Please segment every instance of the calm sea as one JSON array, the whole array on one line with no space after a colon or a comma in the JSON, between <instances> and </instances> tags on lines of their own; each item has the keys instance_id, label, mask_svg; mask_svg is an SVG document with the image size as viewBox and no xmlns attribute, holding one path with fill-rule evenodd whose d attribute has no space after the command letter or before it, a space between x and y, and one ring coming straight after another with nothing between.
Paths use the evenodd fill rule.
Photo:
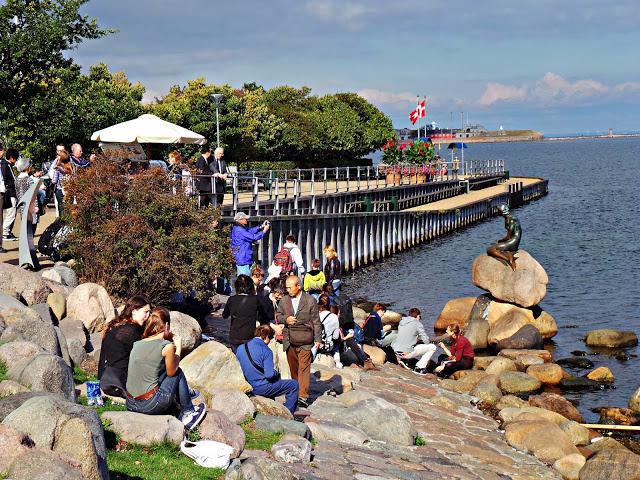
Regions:
<instances>
[{"instance_id":1,"label":"calm sea","mask_svg":"<svg viewBox=\"0 0 640 480\"><path fill-rule=\"evenodd\" d=\"M514 211L524 228L521 247L534 256L547 271L549 278L547 294L540 306L555 317L560 329L551 346L555 359L570 356L573 350L584 350L596 366L608 366L615 375L615 389L566 395L580 402L579 408L589 422L599 418L588 409L605 405L626 407L629 396L640 386L638 348L627 349L628 360L618 360L609 352L596 352L586 347L582 339L589 330L603 328L631 330L640 335L640 224L640 138L627 138L513 143L505 144L472 144L465 152L465 160L504 159L506 167L512 175L539 176L550 180L549 196ZM482 291L470 283L470 267L475 257L484 253L486 246L503 236L503 220L494 218L461 231L402 253L354 273L346 281L346 291L354 298L360 297L391 303L394 310L404 312L415 305L422 310L424 321L431 331L433 322L448 300L456 297L480 295ZM570 371L581 376L589 371Z\"/></svg>"}]
</instances>

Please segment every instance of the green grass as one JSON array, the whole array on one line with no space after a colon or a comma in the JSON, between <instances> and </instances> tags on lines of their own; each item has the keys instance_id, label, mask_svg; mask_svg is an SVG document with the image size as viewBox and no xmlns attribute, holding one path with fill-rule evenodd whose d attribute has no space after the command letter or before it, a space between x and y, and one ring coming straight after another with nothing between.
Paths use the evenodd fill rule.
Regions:
<instances>
[{"instance_id":1,"label":"green grass","mask_svg":"<svg viewBox=\"0 0 640 480\"><path fill-rule=\"evenodd\" d=\"M73 375L74 383L78 385L82 384L88 381L97 381L97 377L95 375L91 375L82 369L78 367L74 367L73 371Z\"/></svg>"},{"instance_id":2,"label":"green grass","mask_svg":"<svg viewBox=\"0 0 640 480\"><path fill-rule=\"evenodd\" d=\"M0 361L0 381L2 381L6 379L7 368L5 364L4 363Z\"/></svg>"},{"instance_id":3,"label":"green grass","mask_svg":"<svg viewBox=\"0 0 640 480\"><path fill-rule=\"evenodd\" d=\"M138 479L151 480L170 480L179 479L200 480L223 479L226 471L219 469L211 469L200 467L181 452L178 446L166 442L147 447L133 444L122 444L118 446L120 450L111 449L107 450L107 463L109 467L109 473L112 480Z\"/></svg>"},{"instance_id":4,"label":"green grass","mask_svg":"<svg viewBox=\"0 0 640 480\"><path fill-rule=\"evenodd\" d=\"M262 450L269 452L271 451L271 447L281 439L285 432L279 432L275 433L269 432L255 428L255 421L247 421L241 425L245 433L245 449Z\"/></svg>"},{"instance_id":5,"label":"green grass","mask_svg":"<svg viewBox=\"0 0 640 480\"><path fill-rule=\"evenodd\" d=\"M420 436L417 436L414 443L417 446L425 446L426 444L426 442L424 438Z\"/></svg>"}]
</instances>

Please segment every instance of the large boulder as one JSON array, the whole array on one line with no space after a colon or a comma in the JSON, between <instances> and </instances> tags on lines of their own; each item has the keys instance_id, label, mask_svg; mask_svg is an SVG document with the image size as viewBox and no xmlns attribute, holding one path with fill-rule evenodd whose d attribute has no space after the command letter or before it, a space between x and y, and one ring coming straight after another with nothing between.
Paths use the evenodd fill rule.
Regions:
<instances>
[{"instance_id":1,"label":"large boulder","mask_svg":"<svg viewBox=\"0 0 640 480\"><path fill-rule=\"evenodd\" d=\"M352 306L354 321L360 325L362 325L369 314L363 309L356 306Z\"/></svg>"},{"instance_id":2,"label":"large boulder","mask_svg":"<svg viewBox=\"0 0 640 480\"><path fill-rule=\"evenodd\" d=\"M0 456L0 471L4 475L10 468L15 459L22 454L27 452L32 449L28 446L32 443L31 439L25 434L11 427L0 424L0 452L3 452Z\"/></svg>"},{"instance_id":3,"label":"large boulder","mask_svg":"<svg viewBox=\"0 0 640 480\"><path fill-rule=\"evenodd\" d=\"M536 355L521 355L516 358L515 363L519 371L526 371L530 366L535 365L540 365L545 363L543 359Z\"/></svg>"},{"instance_id":4,"label":"large boulder","mask_svg":"<svg viewBox=\"0 0 640 480\"><path fill-rule=\"evenodd\" d=\"M66 297L62 294L58 292L53 292L48 295L47 299L47 303L50 307L54 315L59 323L66 315Z\"/></svg>"},{"instance_id":5,"label":"large boulder","mask_svg":"<svg viewBox=\"0 0 640 480\"><path fill-rule=\"evenodd\" d=\"M352 445L359 446L369 442L369 438L365 432L356 427L343 423L328 421L308 421L306 423L311 431L312 435L315 440L325 440Z\"/></svg>"},{"instance_id":6,"label":"large boulder","mask_svg":"<svg viewBox=\"0 0 640 480\"><path fill-rule=\"evenodd\" d=\"M572 403L560 395L548 392L541 393L543 394L530 396L528 400L529 404L534 407L543 408L557 413L564 416L566 418L583 424L585 421L582 415Z\"/></svg>"},{"instance_id":7,"label":"large boulder","mask_svg":"<svg viewBox=\"0 0 640 480\"><path fill-rule=\"evenodd\" d=\"M369 355L374 364L379 365L383 365L386 361L386 353L381 348L365 344L362 347L365 353Z\"/></svg>"},{"instance_id":8,"label":"large boulder","mask_svg":"<svg viewBox=\"0 0 640 480\"><path fill-rule=\"evenodd\" d=\"M66 401L57 396L48 395L33 398L26 401L17 409L7 415L2 424L12 427L29 435L38 447L50 449L54 451L63 453L80 462L83 475L88 479L95 480L102 480L108 478L106 459L106 450L102 425L97 413L90 408Z\"/></svg>"},{"instance_id":9,"label":"large boulder","mask_svg":"<svg viewBox=\"0 0 640 480\"><path fill-rule=\"evenodd\" d=\"M609 329L599 329L597 330L589 331L585 339L586 344L591 347L598 347L619 348L635 346L638 344L638 339L635 333L631 331L624 331Z\"/></svg>"},{"instance_id":10,"label":"large boulder","mask_svg":"<svg viewBox=\"0 0 640 480\"><path fill-rule=\"evenodd\" d=\"M400 322L402 318L402 314L389 310L387 310L382 316L381 318L383 325L396 325Z\"/></svg>"},{"instance_id":11,"label":"large boulder","mask_svg":"<svg viewBox=\"0 0 640 480\"><path fill-rule=\"evenodd\" d=\"M601 450L587 460L579 475L580 480L609 480L636 479L640 478L640 456L633 453L626 449L614 448Z\"/></svg>"},{"instance_id":12,"label":"large boulder","mask_svg":"<svg viewBox=\"0 0 640 480\"><path fill-rule=\"evenodd\" d=\"M405 410L398 406L392 404L381 398L373 396L361 399L351 398L356 403L351 403L350 398L342 399L338 396L335 400L323 397L312 404L309 410L320 419L349 424L364 431L371 439L383 441L399 445L413 445L417 432ZM342 402L350 402L346 404Z\"/></svg>"},{"instance_id":13,"label":"large boulder","mask_svg":"<svg viewBox=\"0 0 640 480\"><path fill-rule=\"evenodd\" d=\"M569 420L557 413L544 409L526 405L514 408L505 408L500 411L499 414L500 419L506 424L519 421L530 420L543 420L553 423L559 427Z\"/></svg>"},{"instance_id":14,"label":"large boulder","mask_svg":"<svg viewBox=\"0 0 640 480\"><path fill-rule=\"evenodd\" d=\"M474 364L473 366L475 369L484 370L497 358L499 357L495 356L474 356Z\"/></svg>"},{"instance_id":15,"label":"large boulder","mask_svg":"<svg viewBox=\"0 0 640 480\"><path fill-rule=\"evenodd\" d=\"M517 363L520 356L525 355L535 355L539 357L546 363L552 361L552 355L549 351L541 349L542 350L528 349L523 350L513 349L504 349L499 352L498 356L509 358L513 360Z\"/></svg>"},{"instance_id":16,"label":"large boulder","mask_svg":"<svg viewBox=\"0 0 640 480\"><path fill-rule=\"evenodd\" d=\"M504 339L510 338L515 334L523 327L527 325L526 316L518 310L514 309L507 312L492 325L490 327L487 340L489 344L495 344Z\"/></svg>"},{"instance_id":17,"label":"large boulder","mask_svg":"<svg viewBox=\"0 0 640 480\"><path fill-rule=\"evenodd\" d=\"M12 395L19 393L28 392L29 390L28 388L12 380L2 380L0 383L0 398L6 397Z\"/></svg>"},{"instance_id":18,"label":"large boulder","mask_svg":"<svg viewBox=\"0 0 640 480\"><path fill-rule=\"evenodd\" d=\"M284 464L268 458L256 457L252 457L241 463L236 461L227 471L225 476L225 480L270 480L274 479L283 480L297 480L301 477L295 473Z\"/></svg>"},{"instance_id":19,"label":"large boulder","mask_svg":"<svg viewBox=\"0 0 640 480\"><path fill-rule=\"evenodd\" d=\"M449 324L456 323L463 329L469 321L472 309L476 301L476 297L462 297L449 300L434 323L434 330L445 330Z\"/></svg>"},{"instance_id":20,"label":"large boulder","mask_svg":"<svg viewBox=\"0 0 640 480\"><path fill-rule=\"evenodd\" d=\"M232 351L220 343L214 341L210 341L201 345L181 361L180 365L191 387L199 389L206 397L211 398L220 389L233 389L248 393L252 387L246 382L239 363Z\"/></svg>"},{"instance_id":21,"label":"large boulder","mask_svg":"<svg viewBox=\"0 0 640 480\"><path fill-rule=\"evenodd\" d=\"M577 422L570 420L568 420L559 425L561 429L564 433L568 435L574 445L579 446L584 446L590 444L591 433L588 428L583 426Z\"/></svg>"},{"instance_id":22,"label":"large boulder","mask_svg":"<svg viewBox=\"0 0 640 480\"><path fill-rule=\"evenodd\" d=\"M509 349L538 349L543 347L543 340L541 335L537 328L530 324L526 324L510 337L499 340L496 344L496 350Z\"/></svg>"},{"instance_id":23,"label":"large boulder","mask_svg":"<svg viewBox=\"0 0 640 480\"><path fill-rule=\"evenodd\" d=\"M30 388L34 391L44 391L62 395L71 402L75 401L75 391L72 371L61 357L43 351L31 359L21 361L8 370L7 377L21 384Z\"/></svg>"},{"instance_id":24,"label":"large boulder","mask_svg":"<svg viewBox=\"0 0 640 480\"><path fill-rule=\"evenodd\" d=\"M53 268L54 271L60 276L62 284L72 288L78 287L79 283L78 277L74 270L68 266L65 262L56 262Z\"/></svg>"},{"instance_id":25,"label":"large boulder","mask_svg":"<svg viewBox=\"0 0 640 480\"><path fill-rule=\"evenodd\" d=\"M26 341L18 340L7 343L0 344L0 362L4 363L8 370L23 362L32 360L37 355L45 351L40 346L32 342Z\"/></svg>"},{"instance_id":26,"label":"large boulder","mask_svg":"<svg viewBox=\"0 0 640 480\"><path fill-rule=\"evenodd\" d=\"M500 383L500 388L504 393L513 394L525 394L534 392L540 389L542 385L538 379L521 372L505 372L499 375Z\"/></svg>"},{"instance_id":27,"label":"large boulder","mask_svg":"<svg viewBox=\"0 0 640 480\"><path fill-rule=\"evenodd\" d=\"M526 401L525 401L518 397L514 395L509 394L507 395L503 395L496 405L495 405L497 409L501 411L507 408L522 408L527 405Z\"/></svg>"},{"instance_id":28,"label":"large boulder","mask_svg":"<svg viewBox=\"0 0 640 480\"><path fill-rule=\"evenodd\" d=\"M525 320L538 329L544 339L549 339L556 335L558 330L554 317L547 312L542 310L539 306L534 306L529 308L525 308L509 303L494 300L490 302L485 319L492 325L502 316L509 312L518 311Z\"/></svg>"},{"instance_id":29,"label":"large boulder","mask_svg":"<svg viewBox=\"0 0 640 480\"><path fill-rule=\"evenodd\" d=\"M495 357L495 358L490 365L486 367L485 371L487 374L498 375L509 371L514 372L518 370L514 361L508 358L504 357Z\"/></svg>"},{"instance_id":30,"label":"large boulder","mask_svg":"<svg viewBox=\"0 0 640 480\"><path fill-rule=\"evenodd\" d=\"M486 349L488 346L488 339L490 328L489 323L484 319L474 319L469 322L464 329L463 333L472 345L474 349Z\"/></svg>"},{"instance_id":31,"label":"large boulder","mask_svg":"<svg viewBox=\"0 0 640 480\"><path fill-rule=\"evenodd\" d=\"M271 399L260 396L253 396L249 398L254 405L256 413L293 420L293 416L289 410L282 404Z\"/></svg>"},{"instance_id":32,"label":"large boulder","mask_svg":"<svg viewBox=\"0 0 640 480\"><path fill-rule=\"evenodd\" d=\"M18 340L28 341L36 344L49 353L60 356L62 354L60 344L54 326L50 323L44 322L38 314L38 320L34 320L28 317L24 317L19 319L7 326L0 338L3 342L10 342Z\"/></svg>"},{"instance_id":33,"label":"large boulder","mask_svg":"<svg viewBox=\"0 0 640 480\"><path fill-rule=\"evenodd\" d=\"M178 446L184 437L184 425L175 417L168 415L147 415L139 413L126 411L107 411L102 414L102 419L109 422L108 429L119 435L121 439L127 442L145 445L150 445L167 441Z\"/></svg>"},{"instance_id":34,"label":"large boulder","mask_svg":"<svg viewBox=\"0 0 640 480\"><path fill-rule=\"evenodd\" d=\"M472 267L472 283L477 286L489 292L493 297L506 302L515 303L524 307L529 307L539 304L545 296L548 281L548 277L543 267L527 252L521 249L516 254L516 267L515 271L497 259L486 255L481 255L476 258Z\"/></svg>"},{"instance_id":35,"label":"large boulder","mask_svg":"<svg viewBox=\"0 0 640 480\"><path fill-rule=\"evenodd\" d=\"M527 368L526 373L531 376L537 379L544 384L549 385L558 385L561 381L563 379L564 373L562 369L559 365L552 363L546 363L539 365L533 365Z\"/></svg>"},{"instance_id":36,"label":"large boulder","mask_svg":"<svg viewBox=\"0 0 640 480\"><path fill-rule=\"evenodd\" d=\"M570 439L556 424L542 420L525 420L511 423L505 427L505 436L508 443L518 450L532 454L542 461L550 464L561 458L571 454L579 454L579 452Z\"/></svg>"},{"instance_id":37,"label":"large boulder","mask_svg":"<svg viewBox=\"0 0 640 480\"><path fill-rule=\"evenodd\" d=\"M170 314L171 317L170 330L182 338L182 347L183 357L185 357L200 344L202 330L198 322L193 318L183 313L176 311L171 311Z\"/></svg>"},{"instance_id":38,"label":"large boulder","mask_svg":"<svg viewBox=\"0 0 640 480\"><path fill-rule=\"evenodd\" d=\"M25 318L33 321L37 321L41 320L39 314L25 305L14 297L11 296L4 293L0 293L0 316L3 320L6 327L16 322Z\"/></svg>"},{"instance_id":39,"label":"large boulder","mask_svg":"<svg viewBox=\"0 0 640 480\"><path fill-rule=\"evenodd\" d=\"M68 343L74 340L79 341L83 347L87 348L89 343L89 333L83 323L79 320L69 317L66 317L58 324Z\"/></svg>"},{"instance_id":40,"label":"large boulder","mask_svg":"<svg viewBox=\"0 0 640 480\"><path fill-rule=\"evenodd\" d=\"M47 392L33 392L29 391L27 392L22 392L11 395L0 399L0 424L4 419L5 417L18 408L27 401L31 399L36 397L47 396L52 395Z\"/></svg>"},{"instance_id":41,"label":"large boulder","mask_svg":"<svg viewBox=\"0 0 640 480\"><path fill-rule=\"evenodd\" d=\"M208 405L210 409L216 410L222 412L235 424L241 424L247 420L251 419L255 416L256 409L253 403L246 394L239 390L226 389L222 388L212 392L208 399Z\"/></svg>"},{"instance_id":42,"label":"large boulder","mask_svg":"<svg viewBox=\"0 0 640 480\"><path fill-rule=\"evenodd\" d=\"M472 395L478 398L482 401L491 405L495 405L499 402L502 397L501 390L495 385L488 383L478 383L471 392L471 396Z\"/></svg>"},{"instance_id":43,"label":"large boulder","mask_svg":"<svg viewBox=\"0 0 640 480\"><path fill-rule=\"evenodd\" d=\"M37 273L27 271L19 267L5 263L0 263L0 292L14 298L22 299L29 305L41 303L45 303L49 294L52 290L43 278Z\"/></svg>"},{"instance_id":44,"label":"large boulder","mask_svg":"<svg viewBox=\"0 0 640 480\"><path fill-rule=\"evenodd\" d=\"M311 438L311 432L306 424L294 420L290 420L279 417L275 417L264 415L257 415L255 419L255 428L266 431L276 433L282 432L295 434L305 438Z\"/></svg>"},{"instance_id":45,"label":"large boulder","mask_svg":"<svg viewBox=\"0 0 640 480\"><path fill-rule=\"evenodd\" d=\"M614 383L614 375L608 367L599 367L587 374L587 378L596 381L600 383Z\"/></svg>"},{"instance_id":46,"label":"large boulder","mask_svg":"<svg viewBox=\"0 0 640 480\"><path fill-rule=\"evenodd\" d=\"M73 289L67 300L67 315L81 321L90 333L103 330L107 323L115 319L115 310L107 291L100 285L93 283L84 283Z\"/></svg>"},{"instance_id":47,"label":"large boulder","mask_svg":"<svg viewBox=\"0 0 640 480\"><path fill-rule=\"evenodd\" d=\"M83 475L82 465L78 462L71 459L66 455L56 452L37 448L33 448L26 452L21 454L15 458L8 472L10 480L56 480L60 479L69 480L85 480L92 477Z\"/></svg>"},{"instance_id":48,"label":"large boulder","mask_svg":"<svg viewBox=\"0 0 640 480\"><path fill-rule=\"evenodd\" d=\"M561 458L554 462L553 467L562 477L565 480L579 480L579 474L586 461L585 457L583 455L574 453Z\"/></svg>"},{"instance_id":49,"label":"large boulder","mask_svg":"<svg viewBox=\"0 0 640 480\"><path fill-rule=\"evenodd\" d=\"M199 427L200 438L204 440L211 440L227 444L233 448L232 458L238 457L244 449L245 443L245 434L243 429L234 423L222 412L214 410L209 410L205 418L202 422Z\"/></svg>"}]
</instances>

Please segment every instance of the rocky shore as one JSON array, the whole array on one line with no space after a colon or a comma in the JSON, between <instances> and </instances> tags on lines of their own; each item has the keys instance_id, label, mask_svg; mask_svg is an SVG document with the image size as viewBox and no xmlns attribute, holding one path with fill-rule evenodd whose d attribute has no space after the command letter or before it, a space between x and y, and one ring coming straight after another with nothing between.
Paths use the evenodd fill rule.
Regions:
<instances>
[{"instance_id":1,"label":"rocky shore","mask_svg":"<svg viewBox=\"0 0 640 480\"><path fill-rule=\"evenodd\" d=\"M337 369L330 358L320 356L313 365L310 414L303 422L295 421L280 402L247 395L250 389L232 352L224 345L225 323L215 314L209 316L207 333L216 339L204 342L198 321L180 312L172 312L172 330L179 331L188 352L181 365L191 385L200 390L209 410L199 432L199 437L231 444L234 459L225 476L230 479L316 478L399 479L616 479L640 477L640 457L611 438L591 443L599 435L579 424L583 421L575 407L561 396L542 391L544 387L571 379L540 344L553 330L553 323L535 312L545 278L535 268L538 288L530 288L528 301L517 292L488 297L473 301L467 315L485 312L487 304L502 305L493 312L506 311L488 328L481 329L487 345L501 345L496 355L476 358L474 369L440 380L385 363L379 373L350 368ZM113 303L102 287L94 284L78 284L73 270L63 263L37 274L0 264L0 447L0 474L12 479L109 478L106 437L116 435L123 444L152 445L162 442L178 444L184 436L182 424L172 416L149 416L123 411L98 411L78 404L85 385L74 385L74 369L95 373L102 328L115 316ZM268 451L245 449L247 422L260 431L286 433ZM607 345L634 342L629 333L604 331L590 334L589 343ZM640 392L635 393L628 408L606 413L611 417L628 413L627 421L636 422L640 414ZM368 350L378 363L384 363L384 353L373 348ZM609 381L606 372L594 372L594 383ZM499 344L517 334L520 344ZM399 315L391 314L385 321L397 322ZM358 319L366 310L356 309ZM523 335L534 344L522 343Z\"/></svg>"}]
</instances>

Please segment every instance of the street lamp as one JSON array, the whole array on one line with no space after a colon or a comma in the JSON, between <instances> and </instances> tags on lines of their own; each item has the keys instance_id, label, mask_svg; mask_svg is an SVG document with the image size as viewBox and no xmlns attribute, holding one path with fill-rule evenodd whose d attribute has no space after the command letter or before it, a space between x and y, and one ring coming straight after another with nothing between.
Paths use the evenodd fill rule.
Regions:
<instances>
[{"instance_id":1,"label":"street lamp","mask_svg":"<svg viewBox=\"0 0 640 480\"><path fill-rule=\"evenodd\" d=\"M217 142L217 147L220 147L219 121L219 107L223 94L217 93L213 94L212 93L213 100L216 106L216 122Z\"/></svg>"}]
</instances>

